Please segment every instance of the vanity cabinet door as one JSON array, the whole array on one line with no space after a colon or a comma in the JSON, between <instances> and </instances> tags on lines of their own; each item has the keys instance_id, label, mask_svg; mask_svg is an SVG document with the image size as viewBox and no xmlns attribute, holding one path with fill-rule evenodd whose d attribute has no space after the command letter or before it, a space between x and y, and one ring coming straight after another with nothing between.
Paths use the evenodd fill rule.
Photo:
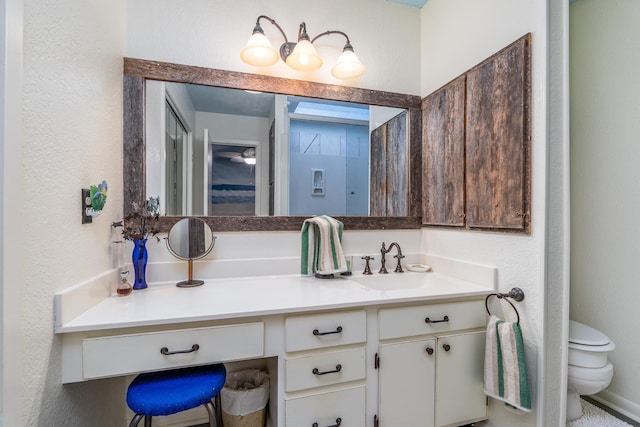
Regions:
<instances>
[{"instance_id":1,"label":"vanity cabinet door","mask_svg":"<svg viewBox=\"0 0 640 427\"><path fill-rule=\"evenodd\" d=\"M465 225L464 150L465 82L467 78L463 75L422 100L423 130L423 169L424 173L423 188L423 224L455 226L461 227Z\"/></svg>"},{"instance_id":2,"label":"vanity cabinet door","mask_svg":"<svg viewBox=\"0 0 640 427\"><path fill-rule=\"evenodd\" d=\"M483 376L485 331L438 337L437 342L436 409L436 427L466 424L487 418L487 400L483 388Z\"/></svg>"},{"instance_id":3,"label":"vanity cabinet door","mask_svg":"<svg viewBox=\"0 0 640 427\"><path fill-rule=\"evenodd\" d=\"M434 427L435 377L436 355L435 346L436 340L432 338L395 343L381 344L379 350L379 427Z\"/></svg>"}]
</instances>

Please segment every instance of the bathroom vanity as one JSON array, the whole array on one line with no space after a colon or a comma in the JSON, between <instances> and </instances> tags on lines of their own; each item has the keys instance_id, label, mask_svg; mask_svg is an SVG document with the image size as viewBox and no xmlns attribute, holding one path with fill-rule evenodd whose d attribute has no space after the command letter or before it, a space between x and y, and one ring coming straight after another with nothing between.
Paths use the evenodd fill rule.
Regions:
<instances>
[{"instance_id":1,"label":"bathroom vanity","mask_svg":"<svg viewBox=\"0 0 640 427\"><path fill-rule=\"evenodd\" d=\"M495 272L493 268L474 265L458 265L451 275L438 272L378 275L324 280L294 275L214 279L197 288L178 288L171 284L158 284L123 298L110 293L105 283L85 284L58 293L55 298L56 319L55 332L62 337L63 383L70 383L194 365L223 362L232 369L236 361L254 362L267 369L272 380L268 417L270 426L369 426L413 426L418 419L421 426L445 426L460 425L486 418L486 398L482 389L485 316L484 297L495 289Z\"/></svg>"}]
</instances>

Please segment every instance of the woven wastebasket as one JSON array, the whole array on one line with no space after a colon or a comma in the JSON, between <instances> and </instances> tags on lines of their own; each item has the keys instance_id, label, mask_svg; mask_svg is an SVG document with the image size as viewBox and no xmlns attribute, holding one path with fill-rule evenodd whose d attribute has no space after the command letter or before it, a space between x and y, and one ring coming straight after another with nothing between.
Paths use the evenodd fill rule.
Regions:
<instances>
[{"instance_id":1,"label":"woven wastebasket","mask_svg":"<svg viewBox=\"0 0 640 427\"><path fill-rule=\"evenodd\" d=\"M269 378L267 373L261 370L255 369L248 369L239 371L227 373L225 385L220 393L223 423L223 427L264 427L266 415L266 406L269 399Z\"/></svg>"}]
</instances>

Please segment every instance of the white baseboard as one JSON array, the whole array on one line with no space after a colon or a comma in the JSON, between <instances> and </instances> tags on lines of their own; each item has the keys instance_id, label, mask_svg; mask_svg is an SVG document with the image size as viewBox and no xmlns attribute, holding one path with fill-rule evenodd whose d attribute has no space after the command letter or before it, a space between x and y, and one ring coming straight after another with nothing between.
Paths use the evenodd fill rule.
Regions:
<instances>
[{"instance_id":1,"label":"white baseboard","mask_svg":"<svg viewBox=\"0 0 640 427\"><path fill-rule=\"evenodd\" d=\"M637 422L640 422L640 404L633 402L607 390L603 391L590 397L597 401Z\"/></svg>"}]
</instances>

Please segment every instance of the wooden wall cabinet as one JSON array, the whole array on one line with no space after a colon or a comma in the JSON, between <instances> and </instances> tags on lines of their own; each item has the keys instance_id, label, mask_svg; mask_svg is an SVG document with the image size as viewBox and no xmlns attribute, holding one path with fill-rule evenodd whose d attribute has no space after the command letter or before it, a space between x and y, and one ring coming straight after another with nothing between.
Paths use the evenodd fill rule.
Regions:
<instances>
[{"instance_id":1,"label":"wooden wall cabinet","mask_svg":"<svg viewBox=\"0 0 640 427\"><path fill-rule=\"evenodd\" d=\"M422 101L423 130L423 224L495 231L505 231L530 233L531 168L530 151L531 140L530 121L531 78L530 65L530 51L531 35L527 34L427 97Z\"/></svg>"},{"instance_id":2,"label":"wooden wall cabinet","mask_svg":"<svg viewBox=\"0 0 640 427\"><path fill-rule=\"evenodd\" d=\"M370 175L370 216L382 217L387 216L408 216L408 176L404 167L407 163L407 112L405 111L391 119L371 132ZM395 159L387 163L386 159Z\"/></svg>"}]
</instances>

